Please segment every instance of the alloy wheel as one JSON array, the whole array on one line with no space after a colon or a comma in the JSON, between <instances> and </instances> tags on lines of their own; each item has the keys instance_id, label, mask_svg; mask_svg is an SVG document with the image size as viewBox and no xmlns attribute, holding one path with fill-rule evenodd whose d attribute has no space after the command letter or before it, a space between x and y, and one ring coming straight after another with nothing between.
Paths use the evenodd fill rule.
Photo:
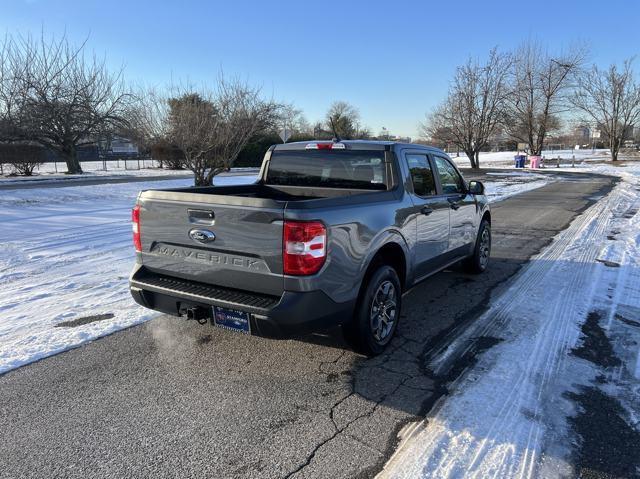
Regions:
<instances>
[{"instance_id":1,"label":"alloy wheel","mask_svg":"<svg viewBox=\"0 0 640 479\"><path fill-rule=\"evenodd\" d=\"M371 330L376 341L383 344L389 337L396 320L397 308L397 292L395 287L391 281L387 280L380 284L373 297L370 312L370 318Z\"/></svg>"}]
</instances>

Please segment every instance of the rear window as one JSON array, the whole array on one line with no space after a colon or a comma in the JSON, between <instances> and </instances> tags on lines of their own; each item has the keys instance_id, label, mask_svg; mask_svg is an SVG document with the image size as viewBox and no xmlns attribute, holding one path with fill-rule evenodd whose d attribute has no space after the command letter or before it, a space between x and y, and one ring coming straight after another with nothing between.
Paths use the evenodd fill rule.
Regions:
<instances>
[{"instance_id":1,"label":"rear window","mask_svg":"<svg viewBox=\"0 0 640 479\"><path fill-rule=\"evenodd\" d=\"M300 186L378 190L386 190L386 170L384 160L384 151L314 150L302 151L274 151L271 158L267 174L266 183L272 185Z\"/></svg>"}]
</instances>

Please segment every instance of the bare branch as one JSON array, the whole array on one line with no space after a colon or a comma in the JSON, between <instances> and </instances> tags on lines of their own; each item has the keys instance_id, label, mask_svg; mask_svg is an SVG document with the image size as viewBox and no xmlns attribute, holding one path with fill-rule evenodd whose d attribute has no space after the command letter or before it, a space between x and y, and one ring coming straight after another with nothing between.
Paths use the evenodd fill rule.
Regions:
<instances>
[{"instance_id":1,"label":"bare branch","mask_svg":"<svg viewBox=\"0 0 640 479\"><path fill-rule=\"evenodd\" d=\"M632 128L640 123L640 84L635 80L632 65L633 59L627 59L620 70L614 63L606 70L601 70L595 65L588 71L583 73L578 80L578 89L571 98L572 104L589 120L600 130L608 141L611 152L612 160L616 161L621 147L629 135Z\"/></svg>"},{"instance_id":2,"label":"bare branch","mask_svg":"<svg viewBox=\"0 0 640 479\"><path fill-rule=\"evenodd\" d=\"M240 152L252 136L261 131L273 129L279 117L280 105L273 102L263 100L260 95L260 90L238 80L227 80L220 76L214 90L202 88L197 91L189 89L174 89L172 96L167 101L166 131L169 142L174 145L183 153L185 166L194 172L196 185L210 185L214 176L220 172L230 168Z\"/></svg>"},{"instance_id":3,"label":"bare branch","mask_svg":"<svg viewBox=\"0 0 640 479\"><path fill-rule=\"evenodd\" d=\"M492 49L485 65L471 59L457 70L445 101L430 114L426 125L421 126L423 133L430 138L456 145L466 153L473 168L479 168L479 152L487 146L489 139L497 130L501 121L506 97L508 92L507 81L512 58L508 55L499 53L496 49Z\"/></svg>"},{"instance_id":4,"label":"bare branch","mask_svg":"<svg viewBox=\"0 0 640 479\"><path fill-rule=\"evenodd\" d=\"M575 83L575 78L587 56L586 48L582 46L573 47L568 51L552 57L541 44L534 41L530 41L521 45L515 52L510 82L511 90L508 96L504 120L505 131L515 140L527 144L532 155L540 155L547 135L560 127L560 116L569 109L568 97Z\"/></svg>"},{"instance_id":5,"label":"bare branch","mask_svg":"<svg viewBox=\"0 0 640 479\"><path fill-rule=\"evenodd\" d=\"M61 154L67 162L68 171L72 173L82 172L76 155L78 147L84 144L97 143L103 134L124 128L127 124L127 112L134 97L125 89L121 71L114 73L108 72L104 59L100 60L93 54L89 59L84 55L85 43L77 47L70 45L64 36L57 40L47 39L43 35L38 39L27 37L6 37L1 49L2 63L0 74L0 120L12 126L12 140L34 141Z\"/></svg>"}]
</instances>

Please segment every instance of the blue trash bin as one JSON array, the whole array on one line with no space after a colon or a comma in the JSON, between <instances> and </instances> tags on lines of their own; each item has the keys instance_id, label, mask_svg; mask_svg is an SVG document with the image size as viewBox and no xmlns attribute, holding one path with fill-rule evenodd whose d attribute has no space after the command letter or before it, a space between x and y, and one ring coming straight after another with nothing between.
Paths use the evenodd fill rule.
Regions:
<instances>
[{"instance_id":1,"label":"blue trash bin","mask_svg":"<svg viewBox=\"0 0 640 479\"><path fill-rule=\"evenodd\" d=\"M516 168L523 168L525 167L526 155L517 155L514 157L515 167Z\"/></svg>"}]
</instances>

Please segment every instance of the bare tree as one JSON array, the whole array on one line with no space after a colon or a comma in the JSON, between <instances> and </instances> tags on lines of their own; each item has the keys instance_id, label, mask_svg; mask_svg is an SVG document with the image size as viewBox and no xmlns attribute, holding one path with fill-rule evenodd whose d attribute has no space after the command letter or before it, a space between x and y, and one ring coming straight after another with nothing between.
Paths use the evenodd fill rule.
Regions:
<instances>
[{"instance_id":1,"label":"bare tree","mask_svg":"<svg viewBox=\"0 0 640 479\"><path fill-rule=\"evenodd\" d=\"M324 130L325 130L342 139L360 139L370 137L370 131L361 125L359 111L352 105L343 101L337 101L331 105L326 115Z\"/></svg>"},{"instance_id":2,"label":"bare tree","mask_svg":"<svg viewBox=\"0 0 640 479\"><path fill-rule=\"evenodd\" d=\"M65 36L56 40L47 40L43 35L39 39L6 37L4 44L4 75L7 79L0 84L1 98L12 97L12 108L7 114L9 121L14 127L20 139L35 141L47 148L54 150L64 158L69 173L82 173L77 156L78 148L84 145L95 144L101 134L115 128L121 128L125 122L127 110L132 97L126 90L122 78L122 71L112 74L106 69L105 61L92 56L88 58L84 55L85 44L75 47L69 44Z\"/></svg>"},{"instance_id":3,"label":"bare tree","mask_svg":"<svg viewBox=\"0 0 640 479\"><path fill-rule=\"evenodd\" d=\"M12 47L13 43L7 34L0 45L0 143L7 143L18 139L17 129L14 119L19 87L17 79L11 67Z\"/></svg>"},{"instance_id":4,"label":"bare tree","mask_svg":"<svg viewBox=\"0 0 640 479\"><path fill-rule=\"evenodd\" d=\"M177 146L184 155L186 167L194 173L196 186L210 185L215 175L230 168L242 149L253 135L260 131L273 127L278 117L279 104L261 99L260 90L237 80L228 81L221 77L214 90L183 91L168 100L169 110L167 118L167 130L170 143Z\"/></svg>"},{"instance_id":5,"label":"bare tree","mask_svg":"<svg viewBox=\"0 0 640 479\"><path fill-rule=\"evenodd\" d=\"M448 150L450 145L454 145L459 149L460 147L455 142L451 127L443 124L445 123L435 118L435 112L439 109L435 109L432 114L427 117L427 121L419 124L419 134L423 141L427 144Z\"/></svg>"},{"instance_id":6,"label":"bare tree","mask_svg":"<svg viewBox=\"0 0 640 479\"><path fill-rule=\"evenodd\" d=\"M35 144L15 143L10 144L4 144L0 145L0 162L11 165L15 173L27 176L32 176L35 169L45 162L45 151L43 147Z\"/></svg>"},{"instance_id":7,"label":"bare tree","mask_svg":"<svg viewBox=\"0 0 640 479\"><path fill-rule=\"evenodd\" d=\"M284 104L280 106L276 125L278 130L281 128L285 128L289 129L294 137L299 136L310 136L312 133L312 129L301 110L297 108L292 104Z\"/></svg>"},{"instance_id":8,"label":"bare tree","mask_svg":"<svg viewBox=\"0 0 640 479\"><path fill-rule=\"evenodd\" d=\"M448 93L446 100L429 115L426 123L421 128L423 135L440 143L456 145L465 152L473 168L479 168L479 152L488 145L489 138L497 131L504 110L505 98L508 91L507 84L511 58L493 48L486 63L481 64L470 58L465 65L458 67Z\"/></svg>"},{"instance_id":9,"label":"bare tree","mask_svg":"<svg viewBox=\"0 0 640 479\"><path fill-rule=\"evenodd\" d=\"M608 139L612 160L617 161L620 148L627 137L632 127L636 126L640 120L640 84L635 81L631 58L624 62L621 70L614 63L606 70L601 70L595 65L589 70L580 75L578 82L579 87L571 99L573 104L580 112L597 125Z\"/></svg>"},{"instance_id":10,"label":"bare tree","mask_svg":"<svg viewBox=\"0 0 640 479\"><path fill-rule=\"evenodd\" d=\"M127 113L126 129L122 131L122 135L132 140L137 146L141 153L151 155L154 160L158 161L161 168L166 164L173 169L180 167L183 159L175 147L169 144L167 127L168 104L166 98L154 89L140 89L135 96L135 102L131 106Z\"/></svg>"},{"instance_id":11,"label":"bare tree","mask_svg":"<svg viewBox=\"0 0 640 479\"><path fill-rule=\"evenodd\" d=\"M560 127L560 116L569 109L567 98L573 84L574 75L578 72L586 57L586 49L582 47L571 48L568 52L552 57L538 42L530 41L520 46L515 53L511 77L511 91L508 97L504 126L510 137L519 142L527 144L531 155L540 155L547 135Z\"/></svg>"}]
</instances>

